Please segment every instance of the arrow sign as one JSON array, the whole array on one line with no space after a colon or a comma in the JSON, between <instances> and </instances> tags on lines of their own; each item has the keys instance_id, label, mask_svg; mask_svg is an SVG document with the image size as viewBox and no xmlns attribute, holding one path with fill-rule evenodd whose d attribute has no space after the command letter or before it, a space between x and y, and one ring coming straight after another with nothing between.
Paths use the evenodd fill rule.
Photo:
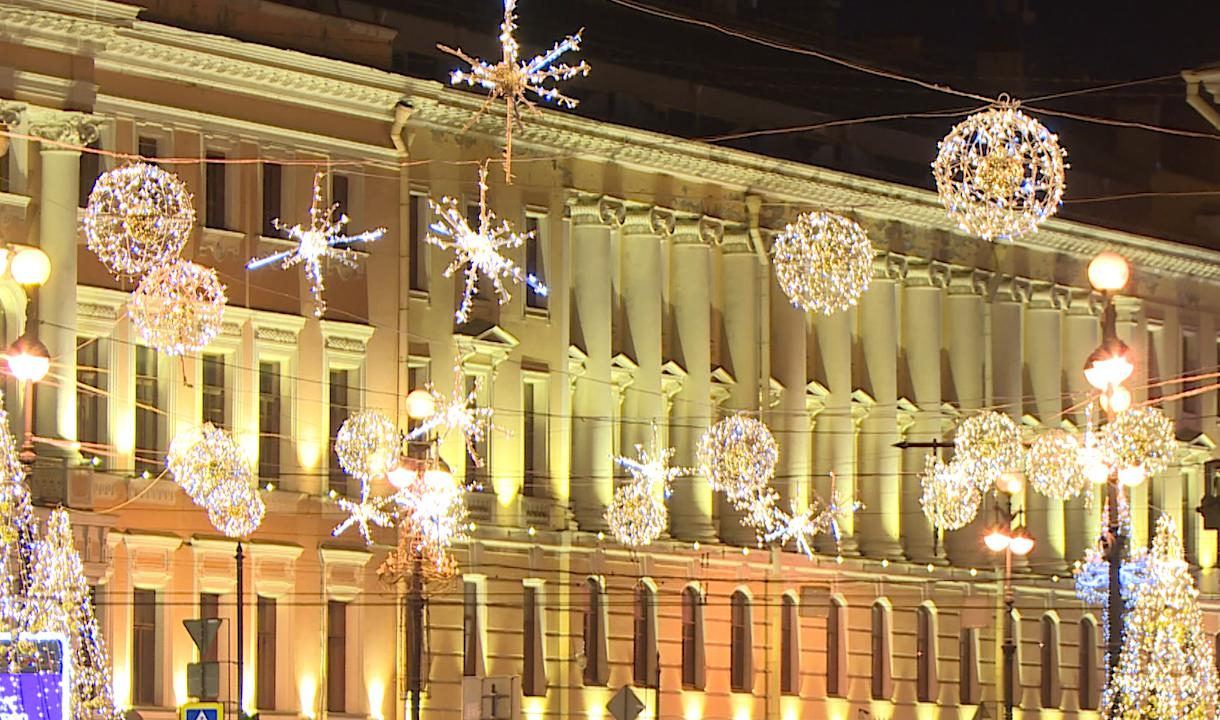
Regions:
<instances>
[{"instance_id":1,"label":"arrow sign","mask_svg":"<svg viewBox=\"0 0 1220 720\"><path fill-rule=\"evenodd\" d=\"M205 656L215 641L221 622L219 618L206 618L182 620L184 625L198 649L200 657Z\"/></svg>"},{"instance_id":2,"label":"arrow sign","mask_svg":"<svg viewBox=\"0 0 1220 720\"><path fill-rule=\"evenodd\" d=\"M607 709L615 720L635 720L644 709L644 705L630 687L624 685L612 698L607 705Z\"/></svg>"}]
</instances>

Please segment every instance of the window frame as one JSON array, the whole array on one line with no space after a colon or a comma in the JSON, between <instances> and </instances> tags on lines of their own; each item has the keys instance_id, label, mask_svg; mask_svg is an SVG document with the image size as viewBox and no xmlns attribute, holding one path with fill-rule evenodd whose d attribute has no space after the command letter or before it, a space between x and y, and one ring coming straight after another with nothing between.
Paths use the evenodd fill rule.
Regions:
<instances>
[{"instance_id":1,"label":"window frame","mask_svg":"<svg viewBox=\"0 0 1220 720\"><path fill-rule=\"evenodd\" d=\"M1091 615L1083 615L1078 622L1078 671L1077 675L1078 707L1082 710L1096 710L1100 708L1100 691L1098 657L1099 659L1099 641L1098 624Z\"/></svg>"},{"instance_id":2,"label":"window frame","mask_svg":"<svg viewBox=\"0 0 1220 720\"><path fill-rule=\"evenodd\" d=\"M276 598L258 594L256 601L256 672L255 676L256 686L256 694L255 703L258 710L275 710L277 706L276 696L278 675L277 658L278 626L278 604Z\"/></svg>"},{"instance_id":3,"label":"window frame","mask_svg":"<svg viewBox=\"0 0 1220 720\"><path fill-rule=\"evenodd\" d=\"M754 689L752 603L749 595L744 588L737 588L730 597L730 691L736 693L752 693Z\"/></svg>"},{"instance_id":4,"label":"window frame","mask_svg":"<svg viewBox=\"0 0 1220 720\"><path fill-rule=\"evenodd\" d=\"M632 675L633 685L638 688L656 688L660 684L657 674L659 670L659 647L657 633L657 590L646 580L642 579L636 586L634 594L633 635L633 652Z\"/></svg>"},{"instance_id":5,"label":"window frame","mask_svg":"<svg viewBox=\"0 0 1220 720\"><path fill-rule=\"evenodd\" d=\"M549 312L549 287L547 283L547 270L550 246L550 213L546 208L534 207L527 207L524 217L524 231L534 230L535 234L525 240L522 256L522 270L527 275L532 274L548 289L548 293L544 295L537 292L528 283L524 283L525 306L527 314L546 316ZM531 264L531 254L536 261Z\"/></svg>"},{"instance_id":6,"label":"window frame","mask_svg":"<svg viewBox=\"0 0 1220 720\"><path fill-rule=\"evenodd\" d=\"M841 597L836 595L831 597L827 623L826 642L827 662L826 667L827 673L826 684L828 696L841 698L847 696L849 672L847 663L849 635L847 602Z\"/></svg>"},{"instance_id":7,"label":"window frame","mask_svg":"<svg viewBox=\"0 0 1220 720\"><path fill-rule=\"evenodd\" d=\"M892 622L893 608L885 598L878 598L870 607L871 668L870 697L875 700L891 700L893 695L893 681Z\"/></svg>"},{"instance_id":8,"label":"window frame","mask_svg":"<svg viewBox=\"0 0 1220 720\"><path fill-rule=\"evenodd\" d=\"M1058 616L1048 612L1041 617L1040 622L1039 656L1041 669L1039 699L1041 709L1060 709L1062 699L1062 687L1060 669L1060 642Z\"/></svg>"},{"instance_id":9,"label":"window frame","mask_svg":"<svg viewBox=\"0 0 1220 720\"><path fill-rule=\"evenodd\" d=\"M345 601L327 599L326 645L326 708L328 713L347 713L347 632L350 619L348 615L349 603Z\"/></svg>"},{"instance_id":10,"label":"window frame","mask_svg":"<svg viewBox=\"0 0 1220 720\"><path fill-rule=\"evenodd\" d=\"M139 707L154 707L160 705L161 691L159 680L161 676L160 662L161 648L160 598L158 590L135 587L132 594L132 608L131 619L132 637L130 666L132 675L131 691L132 705Z\"/></svg>"},{"instance_id":11,"label":"window frame","mask_svg":"<svg viewBox=\"0 0 1220 720\"><path fill-rule=\"evenodd\" d=\"M916 696L918 702L937 702L939 693L937 638L937 616L935 608L928 601L916 607Z\"/></svg>"},{"instance_id":12,"label":"window frame","mask_svg":"<svg viewBox=\"0 0 1220 720\"><path fill-rule=\"evenodd\" d=\"M604 584L600 577L591 576L585 579L582 627L585 661L582 673L582 683L586 686L606 686L609 681L609 675L607 639L607 613Z\"/></svg>"},{"instance_id":13,"label":"window frame","mask_svg":"<svg viewBox=\"0 0 1220 720\"><path fill-rule=\"evenodd\" d=\"M703 690L705 686L706 671L704 637L704 595L696 585L687 585L682 592L682 685L684 689Z\"/></svg>"},{"instance_id":14,"label":"window frame","mask_svg":"<svg viewBox=\"0 0 1220 720\"><path fill-rule=\"evenodd\" d=\"M545 607L543 580L528 578L523 580L522 627L522 694L527 697L545 697L548 687L546 668L544 612Z\"/></svg>"},{"instance_id":15,"label":"window frame","mask_svg":"<svg viewBox=\"0 0 1220 720\"><path fill-rule=\"evenodd\" d=\"M787 592L781 596L780 645L780 691L782 695L799 696L802 687L800 633L801 629L800 620L799 601L793 593Z\"/></svg>"}]
</instances>

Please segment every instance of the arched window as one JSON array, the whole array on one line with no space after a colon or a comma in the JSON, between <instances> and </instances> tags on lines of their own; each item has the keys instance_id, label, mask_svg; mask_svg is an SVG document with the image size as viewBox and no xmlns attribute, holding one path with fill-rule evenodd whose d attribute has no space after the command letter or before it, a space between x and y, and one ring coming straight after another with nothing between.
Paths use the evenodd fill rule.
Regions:
<instances>
[{"instance_id":1,"label":"arched window","mask_svg":"<svg viewBox=\"0 0 1220 720\"><path fill-rule=\"evenodd\" d=\"M917 701L922 702L936 702L938 695L937 661L937 635L935 610L928 602L919 606L916 611L917 629Z\"/></svg>"},{"instance_id":2,"label":"arched window","mask_svg":"<svg viewBox=\"0 0 1220 720\"><path fill-rule=\"evenodd\" d=\"M1078 680L1079 708L1089 710L1096 710L1100 705L1098 675L1098 635L1096 621L1090 616L1085 615L1079 622L1079 639Z\"/></svg>"},{"instance_id":3,"label":"arched window","mask_svg":"<svg viewBox=\"0 0 1220 720\"><path fill-rule=\"evenodd\" d=\"M827 620L827 695L835 697L845 697L847 689L847 607L845 602L837 597L832 597Z\"/></svg>"},{"instance_id":4,"label":"arched window","mask_svg":"<svg viewBox=\"0 0 1220 720\"><path fill-rule=\"evenodd\" d=\"M733 593L731 600L731 689L735 692L753 692L752 642L752 623L750 599L743 590L738 590Z\"/></svg>"},{"instance_id":5,"label":"arched window","mask_svg":"<svg viewBox=\"0 0 1220 720\"><path fill-rule=\"evenodd\" d=\"M893 692L891 646L891 608L884 599L879 599L873 604L871 612L871 644L872 648L871 681L871 698L890 700Z\"/></svg>"},{"instance_id":6,"label":"arched window","mask_svg":"<svg viewBox=\"0 0 1220 720\"><path fill-rule=\"evenodd\" d=\"M652 587L645 582L640 582L636 588L634 627L633 684L637 687L657 687L658 659L658 649L656 629L656 613L655 592Z\"/></svg>"},{"instance_id":7,"label":"arched window","mask_svg":"<svg viewBox=\"0 0 1220 720\"><path fill-rule=\"evenodd\" d=\"M800 662L800 647L799 643L800 625L797 599L791 594L785 593L782 597L781 632L781 660L780 677L781 693L791 695L799 695L801 685Z\"/></svg>"},{"instance_id":8,"label":"arched window","mask_svg":"<svg viewBox=\"0 0 1220 720\"><path fill-rule=\"evenodd\" d=\"M1040 659L1041 667L1040 700L1041 707L1045 709L1058 709L1061 704L1061 686L1059 666L1059 626L1057 617L1050 612L1042 616L1040 623L1041 636L1040 641Z\"/></svg>"},{"instance_id":9,"label":"arched window","mask_svg":"<svg viewBox=\"0 0 1220 720\"><path fill-rule=\"evenodd\" d=\"M703 689L705 685L705 665L702 594L697 587L688 586L682 592L682 680L684 689Z\"/></svg>"},{"instance_id":10,"label":"arched window","mask_svg":"<svg viewBox=\"0 0 1220 720\"><path fill-rule=\"evenodd\" d=\"M1022 651L1021 615L1015 608L1011 613L1011 624L1015 649L1014 658L1010 668L1010 675L1008 681L1013 689L1012 695L1014 707L1021 707L1023 694L1021 681Z\"/></svg>"},{"instance_id":11,"label":"arched window","mask_svg":"<svg viewBox=\"0 0 1220 720\"><path fill-rule=\"evenodd\" d=\"M590 576L585 583L585 598L583 624L583 634L585 658L585 665L583 671L583 681L585 685L606 685L608 681L607 644L605 628L605 613L604 592L600 579Z\"/></svg>"},{"instance_id":12,"label":"arched window","mask_svg":"<svg viewBox=\"0 0 1220 720\"><path fill-rule=\"evenodd\" d=\"M1217 633L1214 637L1213 645L1214 645L1213 651L1214 659L1214 663L1218 671L1220 671L1220 633Z\"/></svg>"},{"instance_id":13,"label":"arched window","mask_svg":"<svg viewBox=\"0 0 1220 720\"><path fill-rule=\"evenodd\" d=\"M959 701L961 705L978 705L981 698L979 679L979 651L978 628L963 628L960 637L959 662Z\"/></svg>"}]
</instances>

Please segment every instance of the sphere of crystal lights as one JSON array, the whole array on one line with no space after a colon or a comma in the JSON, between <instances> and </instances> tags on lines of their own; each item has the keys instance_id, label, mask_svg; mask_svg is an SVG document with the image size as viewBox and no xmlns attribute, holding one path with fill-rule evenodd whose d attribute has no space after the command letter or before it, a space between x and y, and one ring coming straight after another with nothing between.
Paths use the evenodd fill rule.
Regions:
<instances>
[{"instance_id":1,"label":"sphere of crystal lights","mask_svg":"<svg viewBox=\"0 0 1220 720\"><path fill-rule=\"evenodd\" d=\"M955 461L947 464L934 455L928 455L925 470L921 477L922 493L920 497L920 504L925 515L934 527L943 530L956 530L964 527L974 520L982 499L982 491L961 465Z\"/></svg>"},{"instance_id":2,"label":"sphere of crystal lights","mask_svg":"<svg viewBox=\"0 0 1220 720\"><path fill-rule=\"evenodd\" d=\"M1120 470L1142 468L1144 477L1149 477L1162 471L1172 463L1176 454L1177 446L1173 422L1155 407L1129 409L1119 414L1101 430L1102 455L1108 464Z\"/></svg>"},{"instance_id":3,"label":"sphere of crystal lights","mask_svg":"<svg viewBox=\"0 0 1220 720\"><path fill-rule=\"evenodd\" d=\"M218 485L235 476L252 480L249 463L231 434L206 422L201 427L188 430L178 435L171 444L166 459L166 466L174 479L196 503L203 503Z\"/></svg>"},{"instance_id":4,"label":"sphere of crystal lights","mask_svg":"<svg viewBox=\"0 0 1220 720\"><path fill-rule=\"evenodd\" d=\"M1115 292L1125 287L1129 279L1130 268L1125 258L1117 253L1106 251L1099 254L1090 262L1087 272L1090 283L1095 289L1105 292Z\"/></svg>"},{"instance_id":5,"label":"sphere of crystal lights","mask_svg":"<svg viewBox=\"0 0 1220 720\"><path fill-rule=\"evenodd\" d=\"M853 306L868 287L872 274L874 250L864 230L855 222L839 215L823 212L803 213L776 236L772 252L776 278L793 305L807 311L817 311L827 315Z\"/></svg>"},{"instance_id":6,"label":"sphere of crystal lights","mask_svg":"<svg viewBox=\"0 0 1220 720\"><path fill-rule=\"evenodd\" d=\"M358 411L343 422L335 438L334 449L341 467L352 476L365 481L387 474L398 466L400 439L398 431L393 421L381 412L374 410Z\"/></svg>"},{"instance_id":7,"label":"sphere of crystal lights","mask_svg":"<svg viewBox=\"0 0 1220 720\"><path fill-rule=\"evenodd\" d=\"M130 299L129 314L137 333L151 346L169 355L181 355L200 350L207 346L220 332L226 300L224 289L214 270L185 260L176 260L155 268L144 277Z\"/></svg>"},{"instance_id":8,"label":"sphere of crystal lights","mask_svg":"<svg viewBox=\"0 0 1220 720\"><path fill-rule=\"evenodd\" d=\"M764 493L774 473L778 457L778 447L770 431L761 421L742 415L733 415L723 419L707 430L698 443L696 455L699 471L715 491L723 491L733 500L741 500Z\"/></svg>"},{"instance_id":9,"label":"sphere of crystal lights","mask_svg":"<svg viewBox=\"0 0 1220 720\"><path fill-rule=\"evenodd\" d=\"M668 523L668 511L664 502L653 494L642 488L636 483L628 483L618 488L604 515L611 533L617 541L626 546L637 547L649 545L661 535Z\"/></svg>"},{"instance_id":10,"label":"sphere of crystal lights","mask_svg":"<svg viewBox=\"0 0 1220 720\"><path fill-rule=\"evenodd\" d=\"M1059 146L1057 137L1037 121L1018 110L1015 104L1002 99L1000 104L970 116L953 128L939 144L939 152L932 166L939 196L950 217L963 231L989 241L1010 241L1037 230L1038 226L1058 210L1065 187L1066 151Z\"/></svg>"},{"instance_id":11,"label":"sphere of crystal lights","mask_svg":"<svg viewBox=\"0 0 1220 720\"><path fill-rule=\"evenodd\" d=\"M955 437L955 461L960 463L984 493L1008 472L1022 469L1024 461L1024 449L1021 442L1019 429L1014 421L1007 415L991 411L987 411L966 419L959 427Z\"/></svg>"},{"instance_id":12,"label":"sphere of crystal lights","mask_svg":"<svg viewBox=\"0 0 1220 720\"><path fill-rule=\"evenodd\" d=\"M1074 436L1062 430L1054 429L1036 437L1030 447L1028 458L1028 475L1031 486L1042 495L1061 500L1067 500L1081 493L1089 482L1081 463L1079 443Z\"/></svg>"},{"instance_id":13,"label":"sphere of crystal lights","mask_svg":"<svg viewBox=\"0 0 1220 720\"><path fill-rule=\"evenodd\" d=\"M99 176L90 195L83 221L87 247L94 252L108 270L117 276L139 276L178 257L188 238L196 219L192 196L179 178L157 166L143 163L134 163L113 169Z\"/></svg>"},{"instance_id":14,"label":"sphere of crystal lights","mask_svg":"<svg viewBox=\"0 0 1220 720\"><path fill-rule=\"evenodd\" d=\"M244 482L237 478L231 478L214 489L203 504L207 509L209 520L215 529L228 537L239 538L248 537L260 526L265 513L265 505L252 482Z\"/></svg>"}]
</instances>

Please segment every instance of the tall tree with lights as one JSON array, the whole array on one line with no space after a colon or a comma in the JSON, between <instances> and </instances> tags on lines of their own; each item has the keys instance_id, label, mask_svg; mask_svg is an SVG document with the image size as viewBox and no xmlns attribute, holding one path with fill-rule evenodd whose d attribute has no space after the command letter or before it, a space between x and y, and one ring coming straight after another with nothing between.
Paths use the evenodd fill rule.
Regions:
<instances>
[{"instance_id":1,"label":"tall tree with lights","mask_svg":"<svg viewBox=\"0 0 1220 720\"><path fill-rule=\"evenodd\" d=\"M1118 663L1103 694L1103 718L1111 720L1212 720L1218 716L1217 676L1211 643L1204 633L1196 588L1184 555L1182 540L1172 519L1163 514L1158 520L1150 556L1151 581L1139 594L1127 621L1123 648Z\"/></svg>"}]
</instances>

